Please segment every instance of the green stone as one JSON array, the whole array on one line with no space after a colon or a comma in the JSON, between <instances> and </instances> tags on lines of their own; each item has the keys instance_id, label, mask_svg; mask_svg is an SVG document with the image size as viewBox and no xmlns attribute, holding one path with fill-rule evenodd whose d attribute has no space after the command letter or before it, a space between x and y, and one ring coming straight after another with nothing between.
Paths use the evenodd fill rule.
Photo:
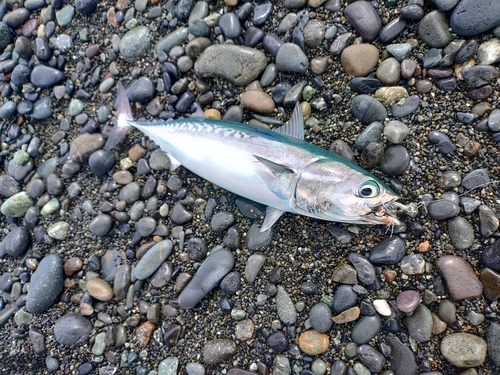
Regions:
<instances>
[{"instance_id":1,"label":"green stone","mask_svg":"<svg viewBox=\"0 0 500 375\"><path fill-rule=\"evenodd\" d=\"M179 359L176 357L168 357L161 362L160 363L158 367L158 375L176 375L179 363Z\"/></svg>"},{"instance_id":2,"label":"green stone","mask_svg":"<svg viewBox=\"0 0 500 375\"><path fill-rule=\"evenodd\" d=\"M308 101L312 99L316 93L316 89L309 85L308 85L304 87L302 94L305 101Z\"/></svg>"},{"instance_id":3,"label":"green stone","mask_svg":"<svg viewBox=\"0 0 500 375\"><path fill-rule=\"evenodd\" d=\"M70 102L69 106L69 110L70 114L72 117L76 116L82 112L84 108L84 105L82 101L78 99L72 99Z\"/></svg>"},{"instance_id":4,"label":"green stone","mask_svg":"<svg viewBox=\"0 0 500 375\"><path fill-rule=\"evenodd\" d=\"M333 304L333 297L329 295L325 295L321 297L320 302L321 302L325 304L330 307L330 309L332 308Z\"/></svg>"},{"instance_id":5,"label":"green stone","mask_svg":"<svg viewBox=\"0 0 500 375\"><path fill-rule=\"evenodd\" d=\"M385 4L386 8L392 8L396 6L397 4L397 0L387 0Z\"/></svg>"},{"instance_id":6,"label":"green stone","mask_svg":"<svg viewBox=\"0 0 500 375\"><path fill-rule=\"evenodd\" d=\"M47 231L49 237L59 240L63 240L67 238L70 227L68 223L63 221L59 221L51 225L50 226Z\"/></svg>"},{"instance_id":7,"label":"green stone","mask_svg":"<svg viewBox=\"0 0 500 375\"><path fill-rule=\"evenodd\" d=\"M59 200L56 198L52 198L43 206L40 212L41 216L49 216L55 213L59 210L61 206Z\"/></svg>"},{"instance_id":8,"label":"green stone","mask_svg":"<svg viewBox=\"0 0 500 375\"><path fill-rule=\"evenodd\" d=\"M56 18L59 25L59 26L64 27L70 24L74 16L75 12L75 8L71 5L68 5L56 12Z\"/></svg>"},{"instance_id":9,"label":"green stone","mask_svg":"<svg viewBox=\"0 0 500 375\"><path fill-rule=\"evenodd\" d=\"M23 217L29 208L34 205L33 201L29 195L25 192L20 192L15 194L6 200L2 205L0 209L0 212L6 216L13 217Z\"/></svg>"},{"instance_id":10,"label":"green stone","mask_svg":"<svg viewBox=\"0 0 500 375\"><path fill-rule=\"evenodd\" d=\"M26 151L22 150L18 150L14 155L13 159L16 164L19 165L24 165L29 161L30 157L30 156Z\"/></svg>"},{"instance_id":11,"label":"green stone","mask_svg":"<svg viewBox=\"0 0 500 375\"><path fill-rule=\"evenodd\" d=\"M95 341L92 349L92 353L97 356L102 356L106 347L105 339L106 337L106 332L101 332L95 336Z\"/></svg>"}]
</instances>

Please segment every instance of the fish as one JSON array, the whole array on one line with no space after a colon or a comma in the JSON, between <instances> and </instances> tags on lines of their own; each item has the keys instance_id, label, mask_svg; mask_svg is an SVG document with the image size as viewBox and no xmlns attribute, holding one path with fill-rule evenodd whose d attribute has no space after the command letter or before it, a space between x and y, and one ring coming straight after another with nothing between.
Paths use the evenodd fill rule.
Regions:
<instances>
[{"instance_id":1,"label":"fish","mask_svg":"<svg viewBox=\"0 0 500 375\"><path fill-rule=\"evenodd\" d=\"M109 135L104 148L110 151L123 140L131 128L136 128L150 137L169 156L171 172L181 165L197 175L232 193L267 206L260 232L268 231L285 212L302 215L316 219L353 224L377 224L392 226L401 224L396 216L394 203L399 197L382 181L359 166L304 140L304 126L301 108L298 102L288 123L272 130L236 122L193 117L157 122L134 122L127 93L121 82L117 82L117 95L115 105L117 109L117 120Z\"/></svg>"}]
</instances>

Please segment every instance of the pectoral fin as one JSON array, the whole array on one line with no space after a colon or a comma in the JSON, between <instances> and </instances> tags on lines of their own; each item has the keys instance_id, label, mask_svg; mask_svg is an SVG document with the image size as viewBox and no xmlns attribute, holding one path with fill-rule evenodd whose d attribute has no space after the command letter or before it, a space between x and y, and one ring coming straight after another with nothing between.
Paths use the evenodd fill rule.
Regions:
<instances>
[{"instance_id":1,"label":"pectoral fin","mask_svg":"<svg viewBox=\"0 0 500 375\"><path fill-rule=\"evenodd\" d=\"M261 233L271 228L274 223L283 215L284 211L268 206L266 209L266 213L265 218L263 222L263 224L260 230Z\"/></svg>"},{"instance_id":2,"label":"pectoral fin","mask_svg":"<svg viewBox=\"0 0 500 375\"><path fill-rule=\"evenodd\" d=\"M290 198L293 194L296 182L296 173L290 168L284 165L272 161L259 156L254 155L257 161L261 165L257 168L257 172L266 184L270 191L279 198L285 200Z\"/></svg>"}]
</instances>

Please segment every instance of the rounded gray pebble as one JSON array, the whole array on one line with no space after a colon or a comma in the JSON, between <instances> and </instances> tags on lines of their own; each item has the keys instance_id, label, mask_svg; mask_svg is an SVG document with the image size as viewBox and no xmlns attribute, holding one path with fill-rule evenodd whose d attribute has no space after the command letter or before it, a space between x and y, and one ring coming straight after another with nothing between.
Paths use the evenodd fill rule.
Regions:
<instances>
[{"instance_id":1,"label":"rounded gray pebble","mask_svg":"<svg viewBox=\"0 0 500 375\"><path fill-rule=\"evenodd\" d=\"M111 228L112 226L112 219L109 215L105 214L101 214L97 216L90 222L89 227L89 229L91 233L97 236L103 236L107 234Z\"/></svg>"},{"instance_id":2,"label":"rounded gray pebble","mask_svg":"<svg viewBox=\"0 0 500 375\"><path fill-rule=\"evenodd\" d=\"M235 220L234 214L230 212L226 212L222 211L224 212L219 212L212 217L211 222L211 227L214 232L221 232L227 229L234 224Z\"/></svg>"},{"instance_id":3,"label":"rounded gray pebble","mask_svg":"<svg viewBox=\"0 0 500 375\"><path fill-rule=\"evenodd\" d=\"M78 346L82 344L88 340L88 336L93 328L92 322L77 313L68 313L57 321L54 326L54 335L57 341L62 345L71 346L71 345Z\"/></svg>"},{"instance_id":4,"label":"rounded gray pebble","mask_svg":"<svg viewBox=\"0 0 500 375\"><path fill-rule=\"evenodd\" d=\"M256 280L258 272L259 272L264 263L266 259L266 257L262 254L252 254L248 259L245 268L245 278L247 282L252 283Z\"/></svg>"},{"instance_id":5,"label":"rounded gray pebble","mask_svg":"<svg viewBox=\"0 0 500 375\"><path fill-rule=\"evenodd\" d=\"M282 72L297 73L304 73L309 66L309 62L306 55L298 45L291 43L285 43L280 47L276 56L276 64L278 71Z\"/></svg>"},{"instance_id":6,"label":"rounded gray pebble","mask_svg":"<svg viewBox=\"0 0 500 375\"><path fill-rule=\"evenodd\" d=\"M324 333L330 330L333 323L332 318L331 320L332 314L330 308L326 304L322 303L318 303L313 306L310 311L309 316L310 322L312 326L316 331Z\"/></svg>"},{"instance_id":7,"label":"rounded gray pebble","mask_svg":"<svg viewBox=\"0 0 500 375\"><path fill-rule=\"evenodd\" d=\"M450 238L453 245L456 249L461 251L466 250L471 247L473 243L475 238L474 234L474 230L472 224L463 217L458 216L448 221L447 227Z\"/></svg>"}]
</instances>

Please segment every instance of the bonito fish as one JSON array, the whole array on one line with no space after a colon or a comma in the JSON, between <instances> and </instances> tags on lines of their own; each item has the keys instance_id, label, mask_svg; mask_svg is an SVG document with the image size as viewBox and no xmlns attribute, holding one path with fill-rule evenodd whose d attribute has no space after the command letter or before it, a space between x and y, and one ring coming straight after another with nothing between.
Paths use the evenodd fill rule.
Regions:
<instances>
[{"instance_id":1,"label":"bonito fish","mask_svg":"<svg viewBox=\"0 0 500 375\"><path fill-rule=\"evenodd\" d=\"M118 111L117 123L112 130L105 147L111 150L123 139L130 128L135 127L153 139L169 155L172 171L181 165L203 178L231 192L267 206L266 215L260 231L270 229L285 211L323 220L359 224L400 225L399 220L395 217L393 203L398 197L381 181L360 167L321 148L304 141L303 118L300 107L297 103L290 122L274 130L270 130L235 122L205 119L179 119L162 122L146 123L134 121L125 89L119 82L116 103Z\"/></svg>"}]
</instances>

